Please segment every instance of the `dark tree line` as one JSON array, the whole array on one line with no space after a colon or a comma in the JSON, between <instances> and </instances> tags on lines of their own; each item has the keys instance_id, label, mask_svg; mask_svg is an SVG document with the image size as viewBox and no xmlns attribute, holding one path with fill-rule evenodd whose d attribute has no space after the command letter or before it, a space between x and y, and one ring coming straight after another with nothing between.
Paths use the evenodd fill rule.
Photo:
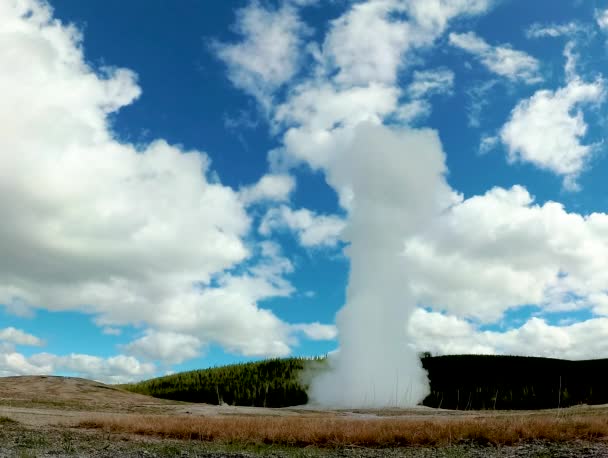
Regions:
<instances>
[{"instance_id":1,"label":"dark tree line","mask_svg":"<svg viewBox=\"0 0 608 458\"><path fill-rule=\"evenodd\" d=\"M212 368L179 373L123 386L127 390L156 397L175 400L201 403L267 407L281 407L306 404L308 400L305 385L299 380L305 364L312 360L296 358L277 359Z\"/></svg>"},{"instance_id":2,"label":"dark tree line","mask_svg":"<svg viewBox=\"0 0 608 458\"><path fill-rule=\"evenodd\" d=\"M423 402L425 406L453 409L532 409L566 407L578 404L608 404L608 359L583 361L570 361L554 359L508 356L455 355L434 357L423 353L421 360L429 375L431 392ZM324 370L324 358L309 359L289 358L239 364L180 373L123 386L127 390L166 399L201 403L269 407L284 407L308 403L307 386L303 376L305 372Z\"/></svg>"},{"instance_id":3,"label":"dark tree line","mask_svg":"<svg viewBox=\"0 0 608 458\"><path fill-rule=\"evenodd\" d=\"M565 407L580 404L601 404L608 403L608 360L571 361L545 358L508 356L456 355L457 356L422 357L423 367L428 371L432 393L424 400L424 405L452 409L535 409Z\"/></svg>"}]
</instances>

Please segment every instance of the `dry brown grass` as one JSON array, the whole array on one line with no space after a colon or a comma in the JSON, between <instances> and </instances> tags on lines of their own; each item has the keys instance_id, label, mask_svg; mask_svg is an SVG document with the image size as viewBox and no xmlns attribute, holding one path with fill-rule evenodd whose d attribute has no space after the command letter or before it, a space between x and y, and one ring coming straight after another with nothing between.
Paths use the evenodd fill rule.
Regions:
<instances>
[{"instance_id":1,"label":"dry brown grass","mask_svg":"<svg viewBox=\"0 0 608 458\"><path fill-rule=\"evenodd\" d=\"M570 416L564 417L544 416L476 417L459 419L437 418L428 420L383 418L367 419L309 417L305 418L275 417L210 417L142 416L128 415L111 418L94 418L81 422L79 426L85 428L97 428L109 432L148 435L168 438L246 444L269 444L295 446L337 447L350 445L372 447L425 446L443 446L469 442L486 445L510 445L535 440L558 442L580 440L608 439L608 418L601 416Z\"/></svg>"}]
</instances>

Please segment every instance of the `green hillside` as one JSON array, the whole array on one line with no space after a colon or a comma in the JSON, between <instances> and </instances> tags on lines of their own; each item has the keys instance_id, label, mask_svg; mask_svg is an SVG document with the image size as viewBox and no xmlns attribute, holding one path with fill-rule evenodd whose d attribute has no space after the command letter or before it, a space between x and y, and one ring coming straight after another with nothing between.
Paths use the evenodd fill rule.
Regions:
<instances>
[{"instance_id":1,"label":"green hillside","mask_svg":"<svg viewBox=\"0 0 608 458\"><path fill-rule=\"evenodd\" d=\"M324 365L323 359L287 358L289 359L274 359L185 372L175 374L123 386L127 390L156 397L175 400L213 404L221 404L268 407L281 407L306 404L308 400L305 387L300 380L304 366Z\"/></svg>"},{"instance_id":2,"label":"green hillside","mask_svg":"<svg viewBox=\"0 0 608 458\"><path fill-rule=\"evenodd\" d=\"M455 355L435 357L423 354L420 360L429 374L431 393L422 403L427 406L454 409L532 409L565 407L578 404L608 404L608 359L584 361L570 361L554 359L509 356ZM127 390L162 398L201 403L270 407L281 407L305 404L308 400L305 378L309 378L312 373L323 370L326 366L324 358L310 359L290 358L268 360L179 373L124 386Z\"/></svg>"}]
</instances>

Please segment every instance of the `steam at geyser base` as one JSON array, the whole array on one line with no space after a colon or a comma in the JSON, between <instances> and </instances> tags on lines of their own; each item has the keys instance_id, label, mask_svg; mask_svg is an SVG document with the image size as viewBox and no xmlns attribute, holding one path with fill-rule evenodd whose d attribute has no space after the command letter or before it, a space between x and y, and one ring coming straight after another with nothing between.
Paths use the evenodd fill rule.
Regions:
<instances>
[{"instance_id":1,"label":"steam at geyser base","mask_svg":"<svg viewBox=\"0 0 608 458\"><path fill-rule=\"evenodd\" d=\"M350 260L350 273L346 296L346 303L337 316L340 346L338 351L329 357L329 369L313 377L310 389L311 402L325 406L349 408L362 407L409 407L419 404L429 392L428 379L415 350L408 341L407 324L416 306L414 295L408 282L408 268L402 255L406 238L417 234L444 210L459 199L445 181L445 157L436 131L394 128L366 123L351 129L346 128L333 134L332 143L334 147L331 158L324 168L327 181L339 194L341 203L348 211L348 224L344 238L349 244L347 254Z\"/></svg>"}]
</instances>

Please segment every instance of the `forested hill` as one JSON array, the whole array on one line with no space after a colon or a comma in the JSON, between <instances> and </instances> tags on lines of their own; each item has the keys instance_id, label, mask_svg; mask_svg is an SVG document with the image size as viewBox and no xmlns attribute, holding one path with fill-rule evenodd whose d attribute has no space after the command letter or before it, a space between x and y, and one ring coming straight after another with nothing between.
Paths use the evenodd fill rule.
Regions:
<instances>
[{"instance_id":1,"label":"forested hill","mask_svg":"<svg viewBox=\"0 0 608 458\"><path fill-rule=\"evenodd\" d=\"M429 375L432 393L423 401L424 405L451 409L531 409L565 407L578 404L608 404L608 359L580 361L511 356L456 355L435 357L424 355L420 358ZM127 390L162 398L193 402L253 406L280 407L305 404L308 400L303 374L324 370L326 363L322 358L312 359L289 358L268 360L179 373L124 386Z\"/></svg>"},{"instance_id":2,"label":"forested hill","mask_svg":"<svg viewBox=\"0 0 608 458\"><path fill-rule=\"evenodd\" d=\"M576 361L532 357L469 355L458 355L454 356L423 357L422 361L429 374L431 385L431 393L424 401L424 405L453 409L533 409L565 407L580 404L601 404L608 403L608 359Z\"/></svg>"},{"instance_id":3,"label":"forested hill","mask_svg":"<svg viewBox=\"0 0 608 458\"><path fill-rule=\"evenodd\" d=\"M280 407L306 404L309 399L300 378L305 365L324 364L321 358L315 359L287 358L289 359L274 359L184 372L123 386L127 390L156 397L183 401L203 403L269 407Z\"/></svg>"}]
</instances>

